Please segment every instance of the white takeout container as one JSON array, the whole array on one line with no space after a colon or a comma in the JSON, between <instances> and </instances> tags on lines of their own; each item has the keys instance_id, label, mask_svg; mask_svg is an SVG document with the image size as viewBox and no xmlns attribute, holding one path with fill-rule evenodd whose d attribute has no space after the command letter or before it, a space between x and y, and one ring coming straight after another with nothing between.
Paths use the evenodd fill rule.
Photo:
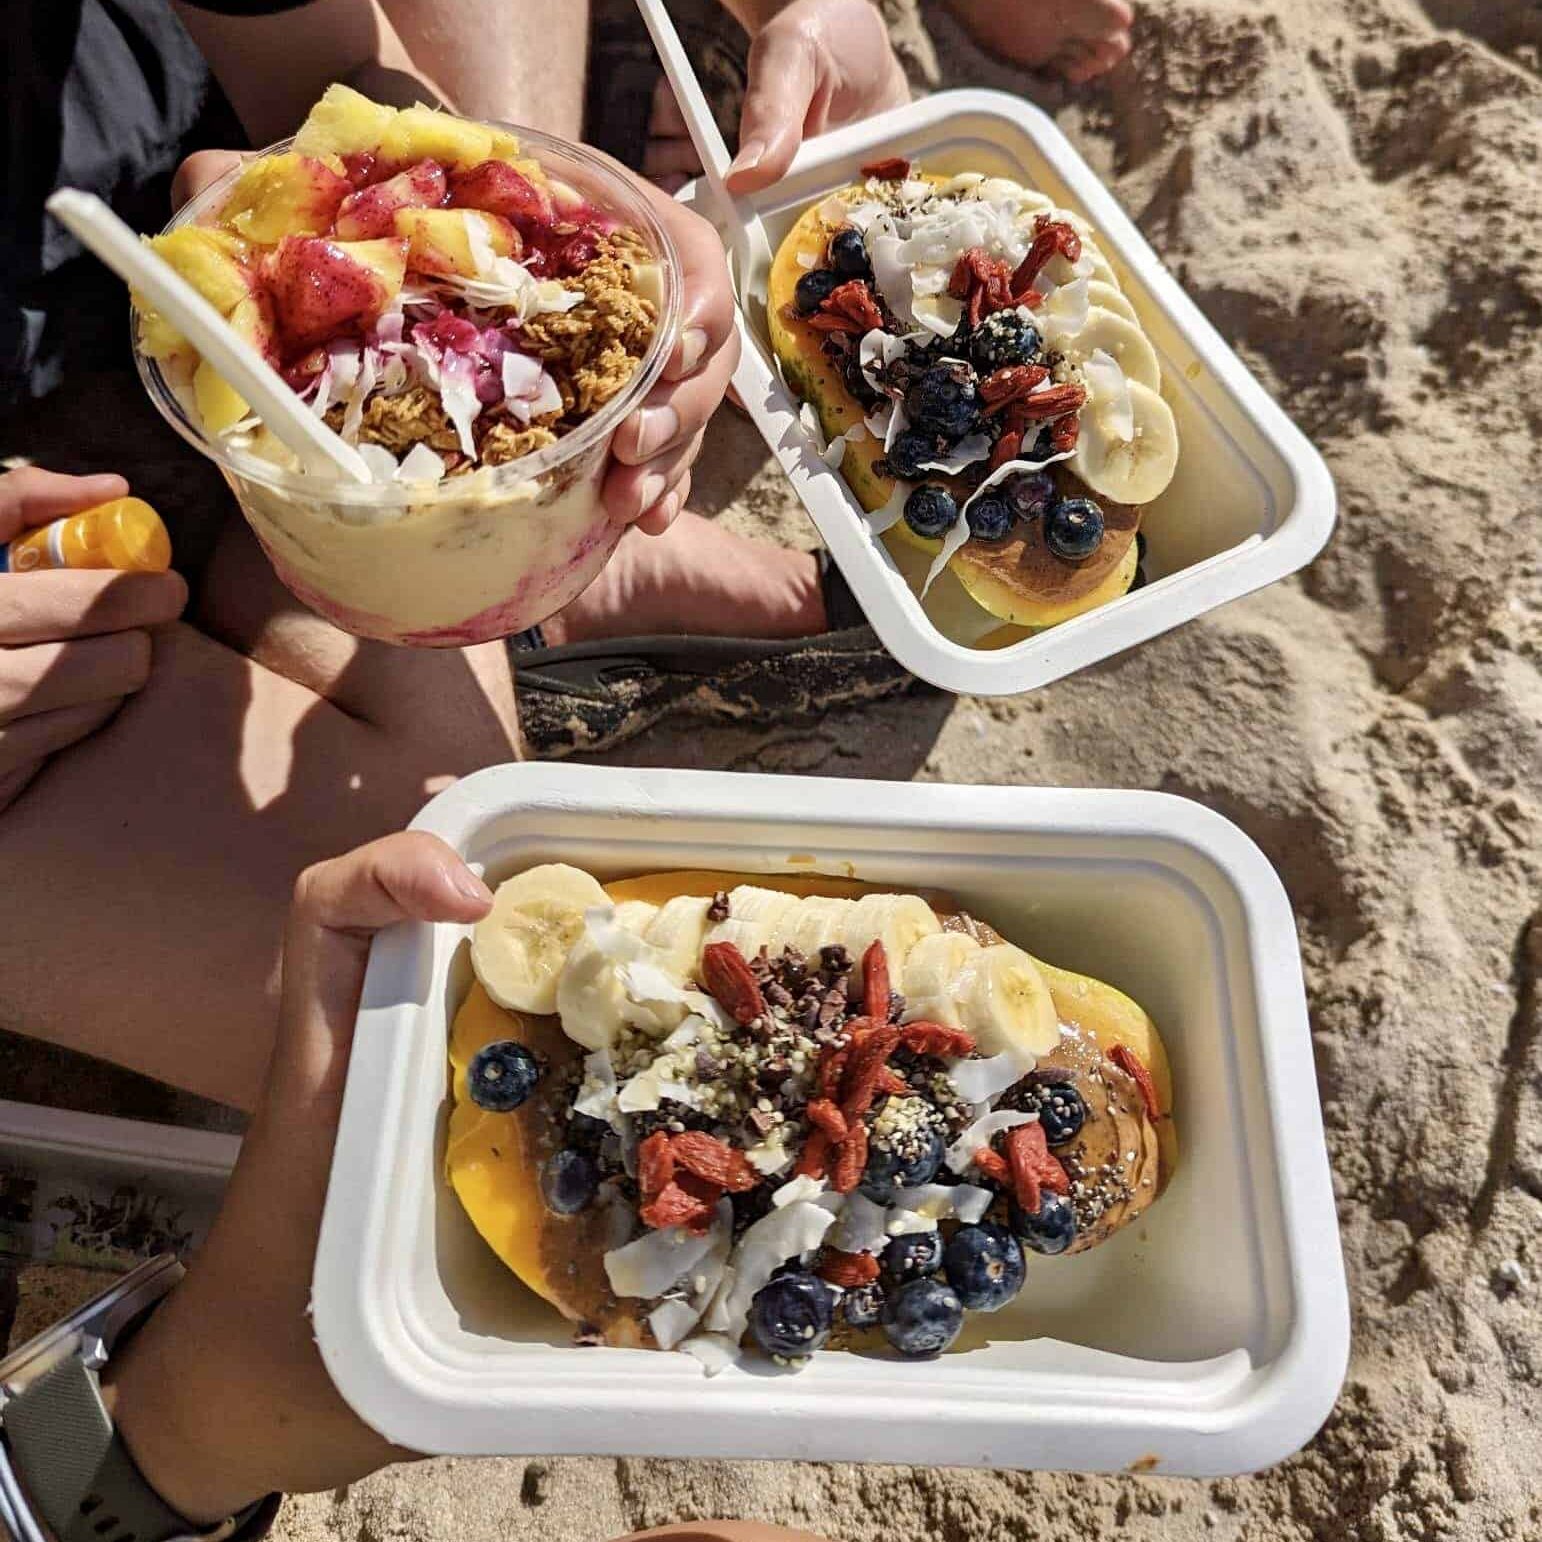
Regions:
<instances>
[{"instance_id":1,"label":"white takeout container","mask_svg":"<svg viewBox=\"0 0 1542 1542\"><path fill-rule=\"evenodd\" d=\"M463 927L403 925L379 936L371 952L316 1266L312 1311L320 1349L339 1390L363 1419L396 1442L424 1452L775 1458L1207 1474L1256 1470L1300 1448L1330 1411L1346 1370L1347 1302L1293 920L1281 882L1253 842L1215 812L1159 793L970 787L528 764L486 769L435 798L415 822L484 867L490 882L544 860L570 861L604 878L686 866L752 873L826 873L949 890L1015 941L1057 964L1099 976L1132 994L1156 1017L1172 1056L1180 1161L1172 1186L1143 1218L1086 1255L1030 1261L1027 1288L1009 1309L973 1320L972 1346L927 1363L831 1351L793 1375L751 1358L711 1380L684 1354L572 1346L570 1325L524 1287L481 1241L443 1177L448 1028L471 980Z\"/></svg>"},{"instance_id":2,"label":"white takeout container","mask_svg":"<svg viewBox=\"0 0 1542 1542\"><path fill-rule=\"evenodd\" d=\"M1017 694L1034 689L1136 645L1302 568L1322 549L1335 522L1336 493L1324 461L1170 275L1135 225L1048 115L1020 98L984 89L943 92L805 142L786 177L745 201L760 214L774 248L807 207L859 177L862 164L900 154L940 173L976 171L1015 178L1087 218L1153 344L1164 374L1162 392L1177 420L1182 453L1172 484L1145 512L1147 587L1001 650L970 645L1003 624L986 616L949 572L939 576L924 607L905 579L921 585L932 557L906 550L903 573L840 476L827 466L776 366L766 330L766 271L736 274L743 353L734 382L747 410L788 477L887 650L911 673L944 690L977 695ZM704 184L694 184L680 195L710 219L720 219Z\"/></svg>"}]
</instances>

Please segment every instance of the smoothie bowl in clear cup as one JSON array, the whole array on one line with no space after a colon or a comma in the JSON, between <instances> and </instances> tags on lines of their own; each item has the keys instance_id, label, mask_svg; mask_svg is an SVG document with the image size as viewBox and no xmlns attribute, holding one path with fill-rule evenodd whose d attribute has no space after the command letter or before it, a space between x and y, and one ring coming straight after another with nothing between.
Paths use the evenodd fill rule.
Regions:
<instances>
[{"instance_id":1,"label":"smoothie bowl in clear cup","mask_svg":"<svg viewBox=\"0 0 1542 1542\"><path fill-rule=\"evenodd\" d=\"M299 133L228 174L185 206L152 245L250 340L316 413L359 449L372 471L369 484L308 471L197 353L155 312L135 308L132 343L143 384L171 426L219 467L280 579L306 606L351 634L410 646L460 646L507 636L553 615L597 577L624 529L600 501L613 433L657 381L672 349L681 310L681 267L671 239L639 190L598 154L532 130L476 123L418 107L397 112L333 86Z\"/></svg>"}]
</instances>

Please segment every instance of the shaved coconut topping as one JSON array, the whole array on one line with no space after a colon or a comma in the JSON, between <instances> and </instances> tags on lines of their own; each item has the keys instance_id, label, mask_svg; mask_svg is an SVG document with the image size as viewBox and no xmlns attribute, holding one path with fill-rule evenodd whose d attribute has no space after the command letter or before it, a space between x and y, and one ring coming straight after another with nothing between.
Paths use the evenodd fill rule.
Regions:
<instances>
[{"instance_id":1,"label":"shaved coconut topping","mask_svg":"<svg viewBox=\"0 0 1542 1542\"><path fill-rule=\"evenodd\" d=\"M1073 451L1062 451L1041 460L1025 459L1015 459L1007 462L990 473L979 485L966 501L961 512L961 517L976 500L989 489L1016 473L1037 471L1057 462L1071 458Z\"/></svg>"},{"instance_id":2,"label":"shaved coconut topping","mask_svg":"<svg viewBox=\"0 0 1542 1542\"><path fill-rule=\"evenodd\" d=\"M1103 349L1095 349L1089 358L1081 363L1080 372L1089 396L1089 405L1103 430L1111 437L1127 443L1134 438L1134 414L1127 378L1117 362Z\"/></svg>"},{"instance_id":3,"label":"shaved coconut topping","mask_svg":"<svg viewBox=\"0 0 1542 1542\"><path fill-rule=\"evenodd\" d=\"M949 1185L930 1184L896 1190L893 1208L937 1221L952 1218L968 1223L977 1222L987 1212L994 1197L991 1190L968 1184Z\"/></svg>"},{"instance_id":4,"label":"shaved coconut topping","mask_svg":"<svg viewBox=\"0 0 1542 1542\"><path fill-rule=\"evenodd\" d=\"M788 1204L803 1201L816 1201L825 1192L827 1185L825 1180L814 1178L808 1175L800 1175L774 1191L771 1197L771 1202L774 1208L781 1208Z\"/></svg>"},{"instance_id":5,"label":"shaved coconut topping","mask_svg":"<svg viewBox=\"0 0 1542 1542\"><path fill-rule=\"evenodd\" d=\"M398 480L405 482L437 483L445 477L445 467L442 457L426 443L420 442L412 446L402 460L396 475Z\"/></svg>"},{"instance_id":6,"label":"shaved coconut topping","mask_svg":"<svg viewBox=\"0 0 1542 1542\"><path fill-rule=\"evenodd\" d=\"M737 1341L721 1334L708 1333L696 1335L680 1344L680 1350L698 1360L702 1364L708 1379L738 1363L740 1353Z\"/></svg>"},{"instance_id":7,"label":"shaved coconut topping","mask_svg":"<svg viewBox=\"0 0 1542 1542\"><path fill-rule=\"evenodd\" d=\"M369 470L373 482L389 482L396 478L399 468L396 457L382 446L371 444L358 446L360 455Z\"/></svg>"},{"instance_id":8,"label":"shaved coconut topping","mask_svg":"<svg viewBox=\"0 0 1542 1542\"><path fill-rule=\"evenodd\" d=\"M961 1175L972 1167L975 1152L990 1144L995 1135L1028 1123L1038 1122L1038 1114L1014 1110L998 1110L986 1114L971 1124L946 1151L946 1163L950 1170Z\"/></svg>"},{"instance_id":9,"label":"shaved coconut topping","mask_svg":"<svg viewBox=\"0 0 1542 1542\"><path fill-rule=\"evenodd\" d=\"M988 1058L954 1060L947 1071L962 1100L972 1105L984 1104L1020 1080L1035 1065L1033 1059L1008 1051Z\"/></svg>"},{"instance_id":10,"label":"shaved coconut topping","mask_svg":"<svg viewBox=\"0 0 1542 1542\"><path fill-rule=\"evenodd\" d=\"M671 1350L696 1326L721 1283L732 1243L733 1204L726 1197L718 1202L707 1238L709 1245L705 1255L677 1281L689 1285L689 1294L684 1297L672 1297L661 1302L648 1316L649 1326L662 1349Z\"/></svg>"},{"instance_id":11,"label":"shaved coconut topping","mask_svg":"<svg viewBox=\"0 0 1542 1542\"><path fill-rule=\"evenodd\" d=\"M1078 278L1055 290L1042 309L1034 313L1046 343L1057 347L1069 342L1085 327L1090 306L1088 283L1086 279Z\"/></svg>"},{"instance_id":12,"label":"shaved coconut topping","mask_svg":"<svg viewBox=\"0 0 1542 1542\"><path fill-rule=\"evenodd\" d=\"M849 1253L879 1253L887 1243L886 1209L856 1189L848 1194L829 1239L831 1246Z\"/></svg>"},{"instance_id":13,"label":"shaved coconut topping","mask_svg":"<svg viewBox=\"0 0 1542 1542\"><path fill-rule=\"evenodd\" d=\"M989 458L993 445L993 439L986 433L975 433L963 437L945 454L935 459L919 462L920 468L934 470L952 475L960 473L971 464Z\"/></svg>"},{"instance_id":14,"label":"shaved coconut topping","mask_svg":"<svg viewBox=\"0 0 1542 1542\"><path fill-rule=\"evenodd\" d=\"M351 442L355 442L362 423L366 398L376 383L378 353L373 349L364 349L361 355L354 356L357 361L353 380L348 390L347 405L341 429L342 437Z\"/></svg>"},{"instance_id":15,"label":"shaved coconut topping","mask_svg":"<svg viewBox=\"0 0 1542 1542\"><path fill-rule=\"evenodd\" d=\"M898 483L883 507L877 510L865 512L865 518L873 534L881 534L890 528L902 518L904 507L910 488L909 483Z\"/></svg>"},{"instance_id":16,"label":"shaved coconut topping","mask_svg":"<svg viewBox=\"0 0 1542 1542\"><path fill-rule=\"evenodd\" d=\"M714 1240L712 1228L699 1238L680 1226L647 1232L622 1247L605 1252L603 1260L607 1278L614 1293L623 1298L652 1299L662 1295L696 1267L707 1254Z\"/></svg>"},{"instance_id":17,"label":"shaved coconut topping","mask_svg":"<svg viewBox=\"0 0 1542 1542\"><path fill-rule=\"evenodd\" d=\"M931 586L957 553L970 540L971 530L961 509L959 515L945 537L941 548L931 564L921 590L921 598L924 599Z\"/></svg>"},{"instance_id":18,"label":"shaved coconut topping","mask_svg":"<svg viewBox=\"0 0 1542 1542\"><path fill-rule=\"evenodd\" d=\"M808 1201L794 1201L769 1213L746 1230L731 1254L729 1270L705 1317L705 1325L709 1330L727 1333L736 1343L747 1327L749 1310L754 1297L780 1265L819 1246L835 1217L827 1210Z\"/></svg>"},{"instance_id":19,"label":"shaved coconut topping","mask_svg":"<svg viewBox=\"0 0 1542 1542\"><path fill-rule=\"evenodd\" d=\"M746 1150L746 1158L757 1171L766 1176L774 1176L792 1164L795 1155L786 1148L787 1126L780 1124L764 1140Z\"/></svg>"},{"instance_id":20,"label":"shaved coconut topping","mask_svg":"<svg viewBox=\"0 0 1542 1542\"><path fill-rule=\"evenodd\" d=\"M621 1120L617 1094L617 1080L608 1050L602 1048L584 1056L584 1076L579 1096L575 1100L573 1106L576 1111L589 1117L602 1120L618 1128Z\"/></svg>"},{"instance_id":21,"label":"shaved coconut topping","mask_svg":"<svg viewBox=\"0 0 1542 1542\"><path fill-rule=\"evenodd\" d=\"M868 248L876 286L893 314L903 322L915 324L918 319L912 308L911 268L902 255L902 243L897 236L887 233L868 238Z\"/></svg>"},{"instance_id":22,"label":"shaved coconut topping","mask_svg":"<svg viewBox=\"0 0 1542 1542\"><path fill-rule=\"evenodd\" d=\"M905 356L908 350L906 342L902 337L884 332L881 328L871 328L861 339L858 346L858 357L863 376L874 391L884 394L886 389L878 370Z\"/></svg>"}]
</instances>

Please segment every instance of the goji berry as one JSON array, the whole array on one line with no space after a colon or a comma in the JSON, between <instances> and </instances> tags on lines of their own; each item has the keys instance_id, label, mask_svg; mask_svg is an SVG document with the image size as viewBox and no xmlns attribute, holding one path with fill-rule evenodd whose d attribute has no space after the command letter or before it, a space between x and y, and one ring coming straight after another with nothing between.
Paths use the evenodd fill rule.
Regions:
<instances>
[{"instance_id":1,"label":"goji berry","mask_svg":"<svg viewBox=\"0 0 1542 1542\"><path fill-rule=\"evenodd\" d=\"M1010 287L1013 294L1020 297L1030 288L1045 265L1057 252L1073 264L1081 256L1081 239L1068 223L1040 216L1035 225L1036 235L1030 249L1011 277Z\"/></svg>"},{"instance_id":2,"label":"goji berry","mask_svg":"<svg viewBox=\"0 0 1542 1542\"><path fill-rule=\"evenodd\" d=\"M689 1193L678 1183L671 1181L655 1197L642 1207L639 1213L645 1225L656 1230L679 1225L698 1230L711 1222L712 1207L703 1200Z\"/></svg>"},{"instance_id":3,"label":"goji berry","mask_svg":"<svg viewBox=\"0 0 1542 1542\"><path fill-rule=\"evenodd\" d=\"M741 951L731 942L710 943L703 949L702 962L703 983L710 994L723 1005L742 1027L767 1013L766 1003L754 975Z\"/></svg>"},{"instance_id":4,"label":"goji berry","mask_svg":"<svg viewBox=\"0 0 1542 1542\"><path fill-rule=\"evenodd\" d=\"M863 332L882 327L882 314L869 288L862 280L852 279L838 286L820 303L819 315L844 318Z\"/></svg>"},{"instance_id":5,"label":"goji berry","mask_svg":"<svg viewBox=\"0 0 1542 1542\"><path fill-rule=\"evenodd\" d=\"M1061 1195L1069 1192L1069 1178L1059 1161L1048 1149L1046 1136L1042 1125L1037 1120L1012 1128L1006 1135L1004 1142L1014 1190L1020 1206L1031 1213L1037 1213L1041 1202L1041 1186Z\"/></svg>"},{"instance_id":6,"label":"goji berry","mask_svg":"<svg viewBox=\"0 0 1542 1542\"><path fill-rule=\"evenodd\" d=\"M821 1097L833 1100L838 1097L844 1071L850 1052L849 1045L825 1045L821 1053L817 1081L818 1092Z\"/></svg>"},{"instance_id":7,"label":"goji berry","mask_svg":"<svg viewBox=\"0 0 1542 1542\"><path fill-rule=\"evenodd\" d=\"M863 999L865 1015L880 1023L887 1022L890 1014L890 974L886 950L882 941L876 938L867 948L862 958L863 978Z\"/></svg>"},{"instance_id":8,"label":"goji berry","mask_svg":"<svg viewBox=\"0 0 1542 1542\"><path fill-rule=\"evenodd\" d=\"M1043 421L1061 417L1066 414L1079 411L1086 401L1086 392L1081 386L1066 383L1030 394L1016 401L1022 416L1031 421Z\"/></svg>"},{"instance_id":9,"label":"goji berry","mask_svg":"<svg viewBox=\"0 0 1542 1542\"><path fill-rule=\"evenodd\" d=\"M850 1126L870 1108L876 1092L878 1078L889 1056L900 1041L902 1030L898 1027L879 1027L868 1033L853 1045L842 1080L841 1108Z\"/></svg>"},{"instance_id":10,"label":"goji berry","mask_svg":"<svg viewBox=\"0 0 1542 1542\"><path fill-rule=\"evenodd\" d=\"M678 1164L692 1174L729 1192L745 1192L755 1187L761 1178L743 1152L702 1131L686 1131L673 1135L670 1145L671 1155Z\"/></svg>"},{"instance_id":11,"label":"goji berry","mask_svg":"<svg viewBox=\"0 0 1542 1542\"><path fill-rule=\"evenodd\" d=\"M905 1096L910 1094L912 1090L909 1083L900 1074L890 1067L886 1066L881 1068L874 1092L897 1096Z\"/></svg>"},{"instance_id":12,"label":"goji berry","mask_svg":"<svg viewBox=\"0 0 1542 1542\"><path fill-rule=\"evenodd\" d=\"M844 1289L854 1289L878 1279L880 1268L877 1258L873 1254L847 1252L827 1247L821 1257L817 1272L826 1282Z\"/></svg>"},{"instance_id":13,"label":"goji berry","mask_svg":"<svg viewBox=\"0 0 1542 1542\"><path fill-rule=\"evenodd\" d=\"M1005 1185L1011 1181L1011 1173L1005 1158L986 1145L978 1149L973 1155L973 1164L983 1175L992 1181Z\"/></svg>"},{"instance_id":14,"label":"goji berry","mask_svg":"<svg viewBox=\"0 0 1542 1542\"><path fill-rule=\"evenodd\" d=\"M812 1128L823 1131L832 1141L838 1142L843 1140L848 1130L847 1121L837 1105L828 1098L817 1098L807 1103L805 1115Z\"/></svg>"},{"instance_id":15,"label":"goji berry","mask_svg":"<svg viewBox=\"0 0 1542 1542\"><path fill-rule=\"evenodd\" d=\"M1055 453L1067 452L1074 449L1079 437L1080 421L1079 417L1073 413L1059 419L1051 427L1051 447Z\"/></svg>"},{"instance_id":16,"label":"goji berry","mask_svg":"<svg viewBox=\"0 0 1542 1542\"><path fill-rule=\"evenodd\" d=\"M807 1137L794 1170L794 1176L806 1176L818 1179L827 1175L832 1148L834 1144L825 1132L816 1128Z\"/></svg>"},{"instance_id":17,"label":"goji berry","mask_svg":"<svg viewBox=\"0 0 1542 1542\"><path fill-rule=\"evenodd\" d=\"M822 332L835 333L843 333L855 336L863 335L868 329L858 322L844 315L824 312L817 312L803 319L811 329Z\"/></svg>"},{"instance_id":18,"label":"goji berry","mask_svg":"<svg viewBox=\"0 0 1542 1542\"><path fill-rule=\"evenodd\" d=\"M638 1150L638 1186L645 1199L649 1199L659 1194L673 1178L675 1173L675 1160L670 1148L670 1137L666 1131L657 1130L640 1143Z\"/></svg>"},{"instance_id":19,"label":"goji berry","mask_svg":"<svg viewBox=\"0 0 1542 1542\"><path fill-rule=\"evenodd\" d=\"M838 1193L848 1193L855 1189L862 1176L867 1161L869 1142L867 1127L862 1121L850 1122L847 1135L838 1147L830 1181L832 1189Z\"/></svg>"},{"instance_id":20,"label":"goji berry","mask_svg":"<svg viewBox=\"0 0 1542 1542\"><path fill-rule=\"evenodd\" d=\"M1050 377L1050 371L1043 366L1026 364L1004 367L993 371L980 382L978 394L987 407L995 409L1019 398L1026 397L1034 387Z\"/></svg>"},{"instance_id":21,"label":"goji berry","mask_svg":"<svg viewBox=\"0 0 1542 1542\"><path fill-rule=\"evenodd\" d=\"M995 442L988 463L988 471L994 471L1019 456L1025 435L1024 428L1007 427Z\"/></svg>"},{"instance_id":22,"label":"goji berry","mask_svg":"<svg viewBox=\"0 0 1542 1542\"><path fill-rule=\"evenodd\" d=\"M1160 1105L1154 1082L1147 1068L1127 1045L1117 1044L1107 1052L1107 1058L1133 1078L1136 1083L1149 1120L1155 1121L1160 1115Z\"/></svg>"},{"instance_id":23,"label":"goji berry","mask_svg":"<svg viewBox=\"0 0 1542 1542\"><path fill-rule=\"evenodd\" d=\"M904 1026L901 1043L914 1053L938 1058L957 1058L972 1053L977 1046L973 1037L964 1031L929 1021L918 1020Z\"/></svg>"},{"instance_id":24,"label":"goji berry","mask_svg":"<svg viewBox=\"0 0 1542 1542\"><path fill-rule=\"evenodd\" d=\"M883 181L907 179L910 172L911 162L905 157L890 157L862 165L860 174L865 178L872 178Z\"/></svg>"}]
</instances>

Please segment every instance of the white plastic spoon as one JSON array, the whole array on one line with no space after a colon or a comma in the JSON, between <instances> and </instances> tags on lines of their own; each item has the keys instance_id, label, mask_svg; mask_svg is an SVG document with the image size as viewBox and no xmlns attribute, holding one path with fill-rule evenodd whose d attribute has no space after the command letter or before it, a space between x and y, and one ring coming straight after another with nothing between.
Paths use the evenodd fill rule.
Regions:
<instances>
[{"instance_id":1,"label":"white plastic spoon","mask_svg":"<svg viewBox=\"0 0 1542 1542\"><path fill-rule=\"evenodd\" d=\"M367 483L372 480L366 460L307 407L251 344L241 337L201 294L148 246L94 194L64 188L51 196L45 207L108 267L173 324L295 455L307 472Z\"/></svg>"},{"instance_id":2,"label":"white plastic spoon","mask_svg":"<svg viewBox=\"0 0 1542 1542\"><path fill-rule=\"evenodd\" d=\"M742 293L751 276L768 273L772 259L771 243L758 214L752 206L729 190L725 180L731 159L708 102L662 0L636 0L702 164L705 178L733 234L733 251Z\"/></svg>"}]
</instances>

